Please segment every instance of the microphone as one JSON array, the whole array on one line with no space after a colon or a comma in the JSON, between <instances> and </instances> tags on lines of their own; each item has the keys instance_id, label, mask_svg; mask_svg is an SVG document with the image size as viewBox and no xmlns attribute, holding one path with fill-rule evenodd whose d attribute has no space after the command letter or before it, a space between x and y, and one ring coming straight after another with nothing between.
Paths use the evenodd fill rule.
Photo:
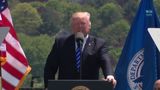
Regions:
<instances>
[{"instance_id":1,"label":"microphone","mask_svg":"<svg viewBox=\"0 0 160 90\"><path fill-rule=\"evenodd\" d=\"M81 47L83 44L84 38L84 34L81 32L77 32L75 35L76 42L79 44L80 44Z\"/></svg>"}]
</instances>

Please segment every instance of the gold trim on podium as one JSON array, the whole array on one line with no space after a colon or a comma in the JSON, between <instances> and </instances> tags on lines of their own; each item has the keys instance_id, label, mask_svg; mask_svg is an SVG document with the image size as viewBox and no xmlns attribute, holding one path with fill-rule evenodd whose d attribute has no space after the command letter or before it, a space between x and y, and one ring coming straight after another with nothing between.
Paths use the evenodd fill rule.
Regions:
<instances>
[{"instance_id":1,"label":"gold trim on podium","mask_svg":"<svg viewBox=\"0 0 160 90\"><path fill-rule=\"evenodd\" d=\"M72 90L90 90L88 87L84 86L76 86L71 89Z\"/></svg>"}]
</instances>

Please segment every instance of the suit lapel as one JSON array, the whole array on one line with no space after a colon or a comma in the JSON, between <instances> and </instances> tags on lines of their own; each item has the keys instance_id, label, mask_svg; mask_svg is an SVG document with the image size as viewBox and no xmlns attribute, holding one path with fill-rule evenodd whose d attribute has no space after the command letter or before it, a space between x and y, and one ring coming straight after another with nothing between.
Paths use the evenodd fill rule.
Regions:
<instances>
[{"instance_id":1,"label":"suit lapel","mask_svg":"<svg viewBox=\"0 0 160 90\"><path fill-rule=\"evenodd\" d=\"M90 53L94 52L95 44L95 38L94 40L93 36L89 36L84 47L82 54L82 60L85 60L86 59L86 55L88 55Z\"/></svg>"},{"instance_id":2,"label":"suit lapel","mask_svg":"<svg viewBox=\"0 0 160 90\"><path fill-rule=\"evenodd\" d=\"M75 47L76 49L75 44L75 37L76 36L72 35L69 41L71 41L70 44L70 49L67 51L65 51L69 54L72 53L71 58L71 60L74 60L72 62L74 66L73 66L75 71L77 71L76 66L76 56Z\"/></svg>"},{"instance_id":3,"label":"suit lapel","mask_svg":"<svg viewBox=\"0 0 160 90\"><path fill-rule=\"evenodd\" d=\"M74 60L71 62L75 62L75 42L74 35L72 35L68 38L67 39L64 44L65 49L64 53L65 52L64 54L66 54L68 58L65 59L68 60L66 59Z\"/></svg>"},{"instance_id":4,"label":"suit lapel","mask_svg":"<svg viewBox=\"0 0 160 90\"><path fill-rule=\"evenodd\" d=\"M71 53L73 53L73 58L75 58L75 39L73 34L70 39L72 39L68 41L72 41L70 43L70 50L66 51L69 53L71 49Z\"/></svg>"}]
</instances>

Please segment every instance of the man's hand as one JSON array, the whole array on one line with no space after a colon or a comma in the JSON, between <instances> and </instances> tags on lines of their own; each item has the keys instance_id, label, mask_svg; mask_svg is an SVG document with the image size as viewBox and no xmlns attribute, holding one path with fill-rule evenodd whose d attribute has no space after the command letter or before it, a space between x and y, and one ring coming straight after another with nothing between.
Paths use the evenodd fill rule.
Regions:
<instances>
[{"instance_id":1,"label":"man's hand","mask_svg":"<svg viewBox=\"0 0 160 90\"><path fill-rule=\"evenodd\" d=\"M113 75L109 75L105 78L102 79L105 81L112 82L114 89L115 87L117 82L114 77Z\"/></svg>"}]
</instances>

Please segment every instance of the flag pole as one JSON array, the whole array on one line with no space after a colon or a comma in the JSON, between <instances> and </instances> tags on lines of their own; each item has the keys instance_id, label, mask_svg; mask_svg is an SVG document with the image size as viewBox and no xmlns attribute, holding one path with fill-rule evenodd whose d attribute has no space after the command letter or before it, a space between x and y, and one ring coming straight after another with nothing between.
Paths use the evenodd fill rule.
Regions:
<instances>
[{"instance_id":1,"label":"flag pole","mask_svg":"<svg viewBox=\"0 0 160 90\"><path fill-rule=\"evenodd\" d=\"M6 61L6 45L5 44L1 44L0 47L0 90L2 90L2 67Z\"/></svg>"},{"instance_id":2,"label":"flag pole","mask_svg":"<svg viewBox=\"0 0 160 90\"><path fill-rule=\"evenodd\" d=\"M2 64L1 66L2 60L1 62L2 58L0 56L0 90L2 90L2 79L1 68Z\"/></svg>"}]
</instances>

